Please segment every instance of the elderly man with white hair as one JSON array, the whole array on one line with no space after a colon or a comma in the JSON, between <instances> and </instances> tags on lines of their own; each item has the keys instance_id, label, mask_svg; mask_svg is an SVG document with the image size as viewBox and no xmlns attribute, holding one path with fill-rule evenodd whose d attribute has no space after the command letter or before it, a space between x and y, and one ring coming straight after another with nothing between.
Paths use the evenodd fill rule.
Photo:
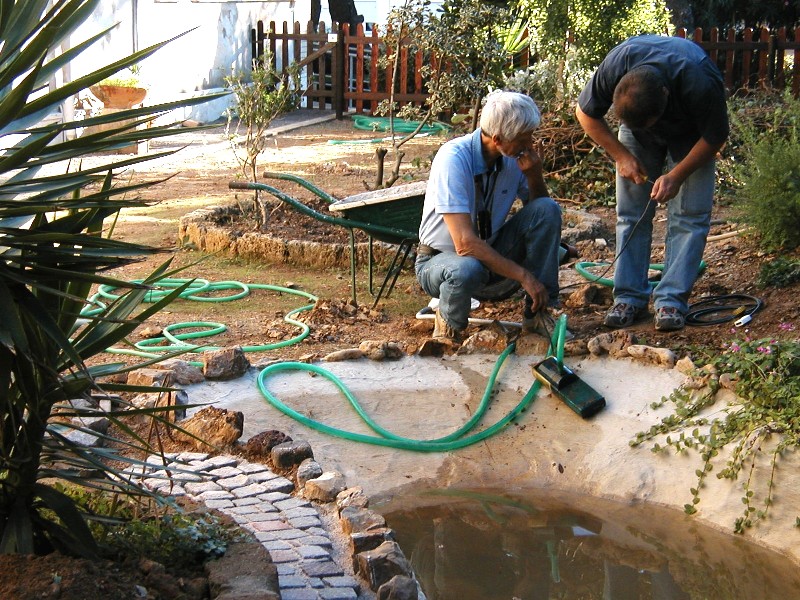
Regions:
<instances>
[{"instance_id":1,"label":"elderly man with white hair","mask_svg":"<svg viewBox=\"0 0 800 600\"><path fill-rule=\"evenodd\" d=\"M417 278L425 292L439 300L435 316L434 337L460 341L467 326L472 298L496 300L509 296L521 287L524 292L523 330L550 337L555 322L547 307L558 304L558 274L562 217L560 207L548 194L543 175L542 161L532 135L540 123L540 111L529 95L499 90L488 96L481 113L480 126L475 132L449 141L438 151L432 164L424 204L415 269ZM518 197L523 206L511 215L512 205Z\"/></svg>"}]
</instances>

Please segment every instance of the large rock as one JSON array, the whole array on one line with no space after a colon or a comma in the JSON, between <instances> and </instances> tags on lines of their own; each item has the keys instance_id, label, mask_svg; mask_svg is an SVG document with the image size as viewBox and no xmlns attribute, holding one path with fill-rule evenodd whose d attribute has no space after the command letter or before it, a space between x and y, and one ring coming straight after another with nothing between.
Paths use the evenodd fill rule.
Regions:
<instances>
[{"instance_id":1,"label":"large rock","mask_svg":"<svg viewBox=\"0 0 800 600\"><path fill-rule=\"evenodd\" d=\"M399 545L393 541L387 541L374 550L357 554L355 558L356 571L367 580L371 589L375 591L394 577L399 575L411 578L412 574L411 565L404 555Z\"/></svg>"},{"instance_id":2,"label":"large rock","mask_svg":"<svg viewBox=\"0 0 800 600\"><path fill-rule=\"evenodd\" d=\"M203 373L207 379L220 380L229 380L238 378L245 374L250 366L249 362L240 346L216 350L203 352Z\"/></svg>"},{"instance_id":3,"label":"large rock","mask_svg":"<svg viewBox=\"0 0 800 600\"><path fill-rule=\"evenodd\" d=\"M175 437L192 444L198 450L208 450L207 444L219 449L228 448L241 437L243 430L244 416L242 412L216 408L212 406L200 410L191 417L180 423L180 427L200 440L181 432L176 432Z\"/></svg>"},{"instance_id":4,"label":"large rock","mask_svg":"<svg viewBox=\"0 0 800 600\"><path fill-rule=\"evenodd\" d=\"M133 386L167 387L173 383L173 374L170 370L151 368L143 368L131 372L128 376L127 383Z\"/></svg>"},{"instance_id":5,"label":"large rock","mask_svg":"<svg viewBox=\"0 0 800 600\"><path fill-rule=\"evenodd\" d=\"M171 371L173 375L173 382L181 385L188 385L202 383L205 379L202 369L186 361L177 359L169 359L154 365L154 369Z\"/></svg>"}]
</instances>

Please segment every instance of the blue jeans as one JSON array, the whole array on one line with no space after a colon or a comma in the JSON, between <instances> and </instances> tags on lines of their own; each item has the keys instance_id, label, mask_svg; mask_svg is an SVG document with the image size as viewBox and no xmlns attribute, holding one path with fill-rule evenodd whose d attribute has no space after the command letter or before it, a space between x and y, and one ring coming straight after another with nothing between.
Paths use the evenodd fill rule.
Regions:
<instances>
[{"instance_id":1,"label":"blue jeans","mask_svg":"<svg viewBox=\"0 0 800 600\"><path fill-rule=\"evenodd\" d=\"M685 314L688 309L688 300L698 275L709 229L715 183L715 162L711 161L690 175L683 183L677 195L667 203L667 227L665 245L664 269L659 283L652 291L654 308L673 307ZM650 201L651 183L638 185L617 175L616 182L617 215L616 232L617 257L614 278L614 302L622 302L639 307L647 307L651 291L648 276L652 245L653 219L656 212L656 202ZM669 155L666 144L653 142L645 146L635 139L629 127L621 126L618 137L620 141L645 167L650 181L655 181L665 170L673 167L678 161Z\"/></svg>"},{"instance_id":2,"label":"blue jeans","mask_svg":"<svg viewBox=\"0 0 800 600\"><path fill-rule=\"evenodd\" d=\"M562 219L560 206L552 198L542 197L530 201L503 225L492 245L496 251L527 269L545 286L553 303L557 302L559 290L558 282L559 252ZM439 313L449 325L459 332L467 327L471 297L490 299L494 290L507 286L497 285L503 278L496 276L478 260L472 257L460 256L454 252L443 252L432 256L418 254L415 264L416 276L423 290L431 296L440 300Z\"/></svg>"}]
</instances>

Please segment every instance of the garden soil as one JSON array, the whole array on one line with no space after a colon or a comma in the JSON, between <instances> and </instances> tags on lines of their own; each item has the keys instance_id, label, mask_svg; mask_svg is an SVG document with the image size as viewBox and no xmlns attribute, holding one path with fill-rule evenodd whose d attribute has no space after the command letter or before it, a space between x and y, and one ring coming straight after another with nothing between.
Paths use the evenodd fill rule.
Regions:
<instances>
[{"instance_id":1,"label":"garden soil","mask_svg":"<svg viewBox=\"0 0 800 600\"><path fill-rule=\"evenodd\" d=\"M243 178L223 126L216 129L187 133L169 144L189 146L132 174L132 178L171 178L143 193L155 205L125 212L114 233L123 240L140 241L164 248L173 258L173 265L188 266L179 277L201 277L213 281L240 279L245 282L297 287L320 298L317 309L299 316L313 329L304 344L280 349L279 358L319 358L332 351L374 339L398 342L411 354L429 336L433 323L417 321L415 314L430 301L416 283L411 267L405 269L390 297L382 299L374 309L367 288L367 267L361 261L357 278L359 309L352 308L349 264L327 269L235 259L224 252L210 257L178 242L179 218L201 207L247 205L249 192L229 190L228 182ZM760 288L757 283L761 266L777 256L760 250L753 239L733 220L729 197L717 199L710 239L704 258L707 266L697 283L691 301L728 294L748 294L763 300L764 307L746 327L734 328L731 322L668 333L657 333L648 319L631 328L643 343L684 351L696 344L719 348L738 338L782 337L794 326L800 327L800 305L796 300L797 286ZM301 111L283 132L280 127L261 156L258 169L299 176L339 199L374 188L377 148L388 148L387 171L394 159L391 142L373 142L388 134L355 129L350 119L332 120L297 128L298 123L321 117ZM176 321L214 320L215 313L226 313L228 330L214 345L256 345L279 340L297 331L282 324L285 312L303 304L302 299L258 291L241 303L199 305L181 300L153 320L160 327ZM266 233L276 238L348 245L348 231L305 215L278 201L271 205ZM588 207L585 211L602 219L601 234L596 238L578 241L579 261L611 262L614 256L614 206ZM430 161L444 139L428 136L404 144L400 183L426 179ZM567 311L569 329L585 340L605 330L601 321L612 300L608 289L592 303ZM516 298L501 302L485 303L471 316L517 322L521 319L521 302ZM294 182L261 179L322 213L328 213L327 203ZM655 221L653 263L662 262L666 210L661 208ZM573 263L561 271L562 299L587 283L586 278L574 276ZM166 257L158 255L115 274L121 277L141 277ZM253 212L245 218L232 221L227 225L238 236L256 228ZM567 198L557 198L564 209L583 210ZM385 271L376 266L374 278L376 289ZM609 204L613 203L613 184L609 181ZM604 268L595 271L610 277Z\"/></svg>"},{"instance_id":2,"label":"garden soil","mask_svg":"<svg viewBox=\"0 0 800 600\"><path fill-rule=\"evenodd\" d=\"M336 350L357 347L363 340L392 341L411 355L430 337L433 322L414 318L429 300L419 288L410 269L404 271L390 297L382 299L374 309L367 288L366 267L358 271L358 306L353 306L349 267L321 268L240 259L223 252L210 256L178 240L179 220L200 207L248 205L249 193L229 190L228 182L243 179L225 124L209 129L187 129L174 140L151 144L150 152L178 150L173 154L134 168L124 175L135 181L165 179L161 184L142 192L150 207L124 210L114 229L115 237L160 247L164 252L119 270L112 275L130 279L142 278L165 259L185 269L174 277L240 281L303 289L319 298L315 308L297 317L309 324L310 334L302 343L252 355L251 363L281 359L316 360ZM731 218L728 198L718 199L710 240L705 256L707 267L696 284L693 302L707 295L751 294L766 303L747 326L738 328L729 322L666 334L655 332L649 319L631 328L643 343L670 348L684 356L696 346L720 348L736 340L795 336L800 323L798 285L782 288L757 286L761 266L776 257L763 251ZM258 169L294 174L308 180L339 199L375 187L376 148L388 147L387 171L394 159L391 141L375 142L387 133L356 130L350 120L334 121L328 113L302 111L275 122L274 135L260 159ZM0 598L37 598L134 597L130 583L145 581L139 566L118 564L89 569L84 562L59 556L0 560ZM179 300L134 332L133 341L149 336L172 323L197 321L225 322L228 330L211 343L218 346L251 345L279 342L297 334L283 319L287 312L308 302L290 294L255 289L248 297L236 302L204 303ZM283 239L348 244L348 231L302 215L280 203L271 205L267 233ZM608 290L586 305L566 309L569 327L579 339L587 339L603 331L602 319L612 300ZM587 211L602 218L603 234L577 243L581 261L609 261L613 259L614 207L588 207ZM426 136L403 145L402 181L424 180L433 155L444 139ZM514 298L482 305L472 316L503 321L520 321L521 300ZM302 187L279 181L275 186L321 211L326 204ZM656 222L653 262L662 262L665 214L662 208ZM561 273L564 297L587 282L565 271ZM238 235L256 229L252 211L249 217L228 223ZM567 198L558 198L564 208L582 209ZM8 587L11 582L25 582L24 589ZM159 597L157 588L150 587L152 597ZM609 205L614 190L609 182ZM125 360L116 355L102 360Z\"/></svg>"}]
</instances>

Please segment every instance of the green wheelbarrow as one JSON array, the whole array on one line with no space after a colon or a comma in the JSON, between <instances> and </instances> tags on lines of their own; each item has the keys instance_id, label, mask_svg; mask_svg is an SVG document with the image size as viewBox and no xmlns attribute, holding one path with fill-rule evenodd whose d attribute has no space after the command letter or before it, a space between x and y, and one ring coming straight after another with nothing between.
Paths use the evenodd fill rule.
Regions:
<instances>
[{"instance_id":1,"label":"green wheelbarrow","mask_svg":"<svg viewBox=\"0 0 800 600\"><path fill-rule=\"evenodd\" d=\"M294 182L328 202L331 214L323 214L270 185L259 183L233 181L228 184L231 189L244 189L264 191L286 203L299 212L322 222L346 228L349 232L352 299L357 306L356 281L357 264L354 231L361 230L368 235L368 257L369 291L374 297L373 309L383 296L389 296L412 249L418 241L418 231L421 219L426 182L419 182L355 195L339 200L304 179L291 174L264 172L264 178ZM375 239L398 247L376 296L373 287L373 268L374 264L373 243Z\"/></svg>"}]
</instances>

